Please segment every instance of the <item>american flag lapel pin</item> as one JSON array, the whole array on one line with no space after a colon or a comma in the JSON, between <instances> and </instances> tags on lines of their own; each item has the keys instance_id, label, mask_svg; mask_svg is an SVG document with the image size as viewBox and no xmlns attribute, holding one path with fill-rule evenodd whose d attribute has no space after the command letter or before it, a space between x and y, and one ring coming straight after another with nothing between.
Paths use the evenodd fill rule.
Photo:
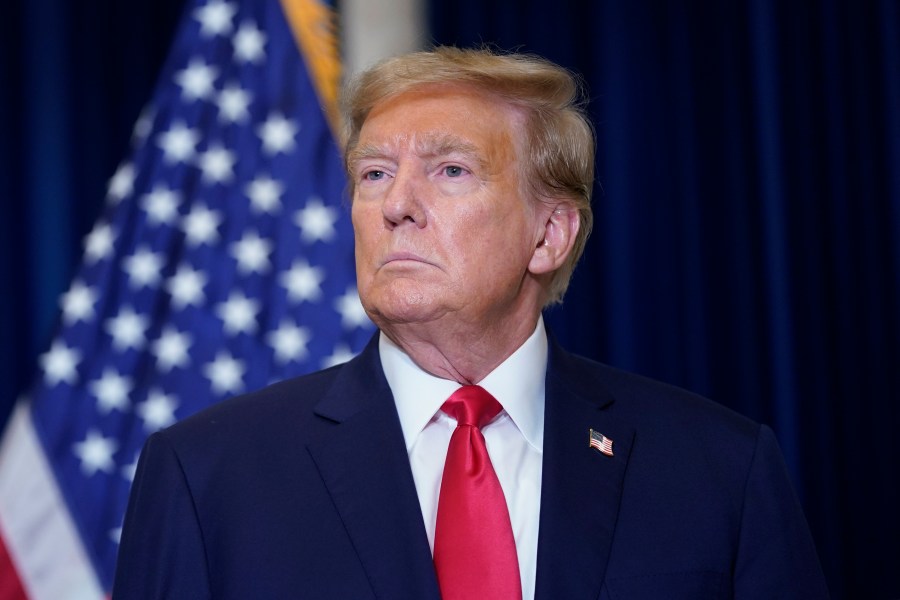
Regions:
<instances>
[{"instance_id":1,"label":"american flag lapel pin","mask_svg":"<svg viewBox=\"0 0 900 600\"><path fill-rule=\"evenodd\" d=\"M613 440L590 428L589 441L590 447L595 449L604 454L611 457L614 455L613 450Z\"/></svg>"}]
</instances>

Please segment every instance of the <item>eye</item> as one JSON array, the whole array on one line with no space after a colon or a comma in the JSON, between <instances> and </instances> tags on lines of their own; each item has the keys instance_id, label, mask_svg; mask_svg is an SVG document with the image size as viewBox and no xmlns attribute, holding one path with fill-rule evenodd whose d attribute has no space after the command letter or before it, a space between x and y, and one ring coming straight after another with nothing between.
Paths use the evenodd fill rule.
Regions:
<instances>
[{"instance_id":1,"label":"eye","mask_svg":"<svg viewBox=\"0 0 900 600\"><path fill-rule=\"evenodd\" d=\"M460 177L464 172L464 170L461 166L451 165L444 168L444 171L447 176L453 178Z\"/></svg>"},{"instance_id":2,"label":"eye","mask_svg":"<svg viewBox=\"0 0 900 600\"><path fill-rule=\"evenodd\" d=\"M364 173L362 178L369 181L377 181L383 179L385 175L385 171L376 170L372 170Z\"/></svg>"}]
</instances>

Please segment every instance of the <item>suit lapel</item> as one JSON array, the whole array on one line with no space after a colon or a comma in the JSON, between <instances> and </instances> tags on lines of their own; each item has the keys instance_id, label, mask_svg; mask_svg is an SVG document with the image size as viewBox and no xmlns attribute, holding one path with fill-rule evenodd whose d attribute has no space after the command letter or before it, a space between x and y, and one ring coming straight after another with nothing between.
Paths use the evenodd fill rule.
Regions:
<instances>
[{"instance_id":1,"label":"suit lapel","mask_svg":"<svg viewBox=\"0 0 900 600\"><path fill-rule=\"evenodd\" d=\"M598 598L604 578L616 524L625 472L634 436L634 427L615 418L609 409L613 399L600 382L587 380L585 370L551 339L546 394L544 448L537 568L536 598ZM592 428L613 440L613 457L607 456L589 446L589 432Z\"/></svg>"},{"instance_id":2,"label":"suit lapel","mask_svg":"<svg viewBox=\"0 0 900 600\"><path fill-rule=\"evenodd\" d=\"M332 498L377 597L388 598L439 598L431 555L400 425L393 399L381 369L376 337L357 359L344 367L335 385L317 406L316 413L334 423L322 439L308 446L310 453Z\"/></svg>"}]
</instances>

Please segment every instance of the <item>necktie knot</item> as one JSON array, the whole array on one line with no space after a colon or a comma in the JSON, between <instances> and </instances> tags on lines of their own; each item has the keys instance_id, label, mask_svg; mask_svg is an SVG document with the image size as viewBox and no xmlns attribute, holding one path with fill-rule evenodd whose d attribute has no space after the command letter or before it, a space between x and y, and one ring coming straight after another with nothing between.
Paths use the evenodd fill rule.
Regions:
<instances>
[{"instance_id":1,"label":"necktie knot","mask_svg":"<svg viewBox=\"0 0 900 600\"><path fill-rule=\"evenodd\" d=\"M443 411L457 420L458 426L468 425L480 428L487 424L496 417L502 409L500 403L488 392L478 385L467 385L456 390L442 406Z\"/></svg>"}]
</instances>

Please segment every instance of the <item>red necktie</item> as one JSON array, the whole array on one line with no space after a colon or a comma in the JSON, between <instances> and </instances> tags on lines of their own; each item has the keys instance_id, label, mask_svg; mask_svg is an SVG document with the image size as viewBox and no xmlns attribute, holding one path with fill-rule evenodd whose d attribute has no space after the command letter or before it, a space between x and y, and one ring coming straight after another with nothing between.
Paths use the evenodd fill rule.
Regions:
<instances>
[{"instance_id":1,"label":"red necktie","mask_svg":"<svg viewBox=\"0 0 900 600\"><path fill-rule=\"evenodd\" d=\"M457 419L458 425L451 437L441 484L434 543L434 563L443 600L506 599L522 600L522 593L517 554L506 500L486 449L484 438L479 428L490 422L502 409L497 400L481 387L470 385L458 389L444 404L441 410Z\"/></svg>"}]
</instances>

